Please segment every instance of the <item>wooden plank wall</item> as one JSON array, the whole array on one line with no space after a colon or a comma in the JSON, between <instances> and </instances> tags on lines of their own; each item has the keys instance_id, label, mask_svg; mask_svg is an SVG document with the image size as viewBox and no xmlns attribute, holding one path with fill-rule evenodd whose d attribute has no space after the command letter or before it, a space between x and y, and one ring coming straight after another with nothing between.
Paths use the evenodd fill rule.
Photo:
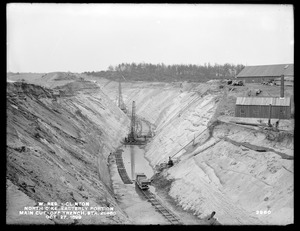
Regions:
<instances>
[{"instance_id":1,"label":"wooden plank wall","mask_svg":"<svg viewBox=\"0 0 300 231\"><path fill-rule=\"evenodd\" d=\"M258 118L269 118L269 106L253 105L236 105L235 110L235 116L238 117ZM280 119L290 119L291 117L291 107L289 106L272 106L271 117L271 118ZM241 113L241 110L244 110L244 114ZM285 112L281 114L281 110Z\"/></svg>"}]
</instances>

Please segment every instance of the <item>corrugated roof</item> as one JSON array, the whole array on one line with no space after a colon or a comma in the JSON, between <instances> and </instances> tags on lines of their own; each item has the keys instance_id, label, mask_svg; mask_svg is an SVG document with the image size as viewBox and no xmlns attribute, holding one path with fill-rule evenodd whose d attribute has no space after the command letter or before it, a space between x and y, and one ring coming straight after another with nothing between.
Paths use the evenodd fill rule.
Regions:
<instances>
[{"instance_id":1,"label":"corrugated roof","mask_svg":"<svg viewBox=\"0 0 300 231\"><path fill-rule=\"evenodd\" d=\"M271 65L251 66L247 66L236 76L237 78L254 77L280 77L281 75L290 76L294 76L294 64L279 64L275 65Z\"/></svg>"},{"instance_id":2,"label":"corrugated roof","mask_svg":"<svg viewBox=\"0 0 300 231\"><path fill-rule=\"evenodd\" d=\"M265 106L271 104L274 106L290 106L290 97L278 98L280 97L237 97L236 104L237 105L260 105Z\"/></svg>"}]
</instances>

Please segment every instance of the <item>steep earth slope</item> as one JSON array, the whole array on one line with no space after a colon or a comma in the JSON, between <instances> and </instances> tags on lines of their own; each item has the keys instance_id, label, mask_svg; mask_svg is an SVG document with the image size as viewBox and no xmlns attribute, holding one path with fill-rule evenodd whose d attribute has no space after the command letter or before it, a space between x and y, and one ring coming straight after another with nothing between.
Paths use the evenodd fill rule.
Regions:
<instances>
[{"instance_id":1,"label":"steep earth slope","mask_svg":"<svg viewBox=\"0 0 300 231\"><path fill-rule=\"evenodd\" d=\"M107 157L119 144L121 138L125 136L129 123L128 117L104 95L98 87L88 82L78 80L60 87L61 96L54 95L50 89L31 84L21 83L7 83L7 223L13 224L32 223L67 223L102 224L127 223L131 222L127 216L119 207L113 195L107 164ZM89 202L91 206L110 206L115 208L116 216L87 216L77 221L73 219L65 220L54 219L45 221L41 216L34 218L18 214L19 210L23 210L24 206L35 205L39 202L77 202Z\"/></svg>"}]
</instances>

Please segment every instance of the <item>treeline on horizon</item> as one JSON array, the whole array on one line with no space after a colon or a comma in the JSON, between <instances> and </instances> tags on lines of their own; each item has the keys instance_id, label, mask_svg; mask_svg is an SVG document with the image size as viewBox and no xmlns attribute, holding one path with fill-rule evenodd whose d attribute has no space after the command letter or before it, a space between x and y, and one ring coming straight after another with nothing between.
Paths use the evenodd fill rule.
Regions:
<instances>
[{"instance_id":1,"label":"treeline on horizon","mask_svg":"<svg viewBox=\"0 0 300 231\"><path fill-rule=\"evenodd\" d=\"M124 63L114 66L110 65L106 71L100 71L84 72L84 74L95 76L103 77L108 79L117 80L123 77L127 80L134 81L147 81L170 82L180 81L197 82L204 82L209 80L214 79L232 78L240 72L245 66L241 64L236 65L227 63L223 65L215 64L213 66L209 63L202 65L195 65L191 64L187 65L184 64L166 65L162 63L158 64L144 63Z\"/></svg>"}]
</instances>

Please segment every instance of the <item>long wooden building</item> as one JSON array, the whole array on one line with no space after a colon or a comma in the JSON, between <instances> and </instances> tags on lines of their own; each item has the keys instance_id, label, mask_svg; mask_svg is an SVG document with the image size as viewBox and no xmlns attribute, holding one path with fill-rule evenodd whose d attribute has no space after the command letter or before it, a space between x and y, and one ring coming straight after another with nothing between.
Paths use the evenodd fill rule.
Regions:
<instances>
[{"instance_id":1,"label":"long wooden building","mask_svg":"<svg viewBox=\"0 0 300 231\"><path fill-rule=\"evenodd\" d=\"M267 82L271 80L280 80L281 76L284 76L285 84L288 83L288 86L289 85L293 84L294 74L294 65L292 64L277 64L273 65L268 65L250 66L246 66L236 77L237 79L242 80L246 83L258 83Z\"/></svg>"},{"instance_id":2,"label":"long wooden building","mask_svg":"<svg viewBox=\"0 0 300 231\"><path fill-rule=\"evenodd\" d=\"M271 118L280 119L291 119L291 101L290 97L278 98L280 97L237 97L235 111L235 116L238 117L262 118L269 118L270 112L271 108Z\"/></svg>"}]
</instances>

